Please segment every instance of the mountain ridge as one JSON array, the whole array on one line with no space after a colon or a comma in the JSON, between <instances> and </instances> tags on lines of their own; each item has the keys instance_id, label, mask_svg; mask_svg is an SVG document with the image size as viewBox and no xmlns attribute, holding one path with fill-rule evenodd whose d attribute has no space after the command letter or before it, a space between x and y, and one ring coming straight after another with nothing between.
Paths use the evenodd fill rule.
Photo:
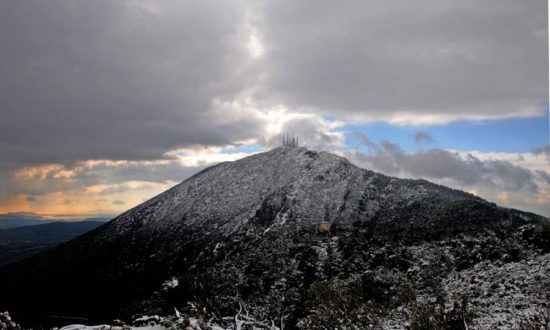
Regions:
<instances>
[{"instance_id":1,"label":"mountain ridge","mask_svg":"<svg viewBox=\"0 0 550 330\"><path fill-rule=\"evenodd\" d=\"M93 221L105 222L111 219L111 217L101 217L101 216L86 218L72 220L62 219L53 219L47 218L36 213L30 212L12 212L10 213L0 214L0 230L21 227L26 226L46 224L57 222L66 222Z\"/></svg>"}]
</instances>

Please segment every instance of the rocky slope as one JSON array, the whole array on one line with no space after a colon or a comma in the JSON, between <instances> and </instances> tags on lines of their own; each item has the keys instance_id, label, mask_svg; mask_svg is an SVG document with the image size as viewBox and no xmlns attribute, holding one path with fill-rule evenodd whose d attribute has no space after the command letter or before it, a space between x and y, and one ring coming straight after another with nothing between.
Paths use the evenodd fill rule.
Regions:
<instances>
[{"instance_id":1,"label":"rocky slope","mask_svg":"<svg viewBox=\"0 0 550 330\"><path fill-rule=\"evenodd\" d=\"M406 326L419 329L427 322L439 322L446 325L489 324L486 315L495 306L485 306L469 291L497 285L493 276L488 275L471 283L472 288L456 284L470 282L476 267L485 267L490 274L512 267L532 264L532 269L542 268L517 285L519 291L501 290L504 295L521 293L529 297L523 309L514 307L499 314L501 323L526 318L547 308L550 295L548 291L549 275L544 273L549 243L544 219L536 215L500 207L469 194L420 180L397 179L359 168L341 157L302 148L282 147L243 159L213 166L81 237L61 245L49 252L0 270L0 309L8 309L24 324L48 323L48 316L61 315L105 321L139 312L171 313L173 307L205 319L219 319L234 314L239 304L261 320L277 320L288 328L402 328Z\"/></svg>"}]
</instances>

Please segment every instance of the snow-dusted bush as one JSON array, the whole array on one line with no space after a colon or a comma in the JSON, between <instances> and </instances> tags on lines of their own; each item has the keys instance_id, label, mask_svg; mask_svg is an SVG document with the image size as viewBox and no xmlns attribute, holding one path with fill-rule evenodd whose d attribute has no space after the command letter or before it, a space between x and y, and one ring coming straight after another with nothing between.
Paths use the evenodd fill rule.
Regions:
<instances>
[{"instance_id":1,"label":"snow-dusted bush","mask_svg":"<svg viewBox=\"0 0 550 330\"><path fill-rule=\"evenodd\" d=\"M298 322L298 327L302 329L379 329L379 323L377 317L381 311L379 307L374 303L364 301L361 292L340 283L330 283L324 281L320 282L316 282L310 287L309 294L309 298L310 304L307 316Z\"/></svg>"},{"instance_id":2,"label":"snow-dusted bush","mask_svg":"<svg viewBox=\"0 0 550 330\"><path fill-rule=\"evenodd\" d=\"M550 306L545 307L547 308L541 309L537 312L533 314L524 316L519 319L518 324L520 329L525 330L550 330Z\"/></svg>"},{"instance_id":3,"label":"snow-dusted bush","mask_svg":"<svg viewBox=\"0 0 550 330\"><path fill-rule=\"evenodd\" d=\"M409 325L409 330L426 330L437 329L460 330L467 330L475 315L469 306L467 296L456 297L447 301L444 296L440 295L433 300L416 302L410 306Z\"/></svg>"},{"instance_id":4,"label":"snow-dusted bush","mask_svg":"<svg viewBox=\"0 0 550 330\"><path fill-rule=\"evenodd\" d=\"M18 324L13 321L9 313L7 311L3 313L0 313L0 330L17 330L21 328Z\"/></svg>"}]
</instances>

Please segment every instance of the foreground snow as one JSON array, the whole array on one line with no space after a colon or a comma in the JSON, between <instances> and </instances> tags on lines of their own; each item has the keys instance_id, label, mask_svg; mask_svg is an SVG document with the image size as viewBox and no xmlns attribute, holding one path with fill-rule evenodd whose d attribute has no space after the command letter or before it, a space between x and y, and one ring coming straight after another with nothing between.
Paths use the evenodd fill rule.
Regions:
<instances>
[{"instance_id":1,"label":"foreground snow","mask_svg":"<svg viewBox=\"0 0 550 330\"><path fill-rule=\"evenodd\" d=\"M114 326L105 324L103 325L96 325L90 326L78 324L69 325L62 328L59 330L126 330L130 329L133 330L164 330L168 328L160 325L149 326L137 327L132 327Z\"/></svg>"}]
</instances>

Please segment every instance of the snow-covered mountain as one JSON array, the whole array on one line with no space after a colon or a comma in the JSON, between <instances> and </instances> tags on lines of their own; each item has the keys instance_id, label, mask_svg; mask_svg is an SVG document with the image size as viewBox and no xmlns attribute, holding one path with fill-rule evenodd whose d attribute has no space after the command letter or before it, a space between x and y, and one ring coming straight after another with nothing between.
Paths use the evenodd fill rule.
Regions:
<instances>
[{"instance_id":1,"label":"snow-covered mountain","mask_svg":"<svg viewBox=\"0 0 550 330\"><path fill-rule=\"evenodd\" d=\"M44 322L51 314L105 321L144 312L169 313L175 308L207 319L233 315L240 304L258 319L277 320L290 328L322 328L347 327L420 328L424 322L450 322L488 325L492 322L510 322L540 314L550 298L549 243L545 218L533 214L502 208L473 195L424 181L393 178L356 167L345 159L332 154L293 147L280 147L233 162L224 162L206 169L167 191L122 214L105 225L45 253L0 270L0 309L7 309L20 321L30 324ZM497 273L525 269L530 273L501 278ZM520 295L521 306L514 305Z\"/></svg>"}]
</instances>

